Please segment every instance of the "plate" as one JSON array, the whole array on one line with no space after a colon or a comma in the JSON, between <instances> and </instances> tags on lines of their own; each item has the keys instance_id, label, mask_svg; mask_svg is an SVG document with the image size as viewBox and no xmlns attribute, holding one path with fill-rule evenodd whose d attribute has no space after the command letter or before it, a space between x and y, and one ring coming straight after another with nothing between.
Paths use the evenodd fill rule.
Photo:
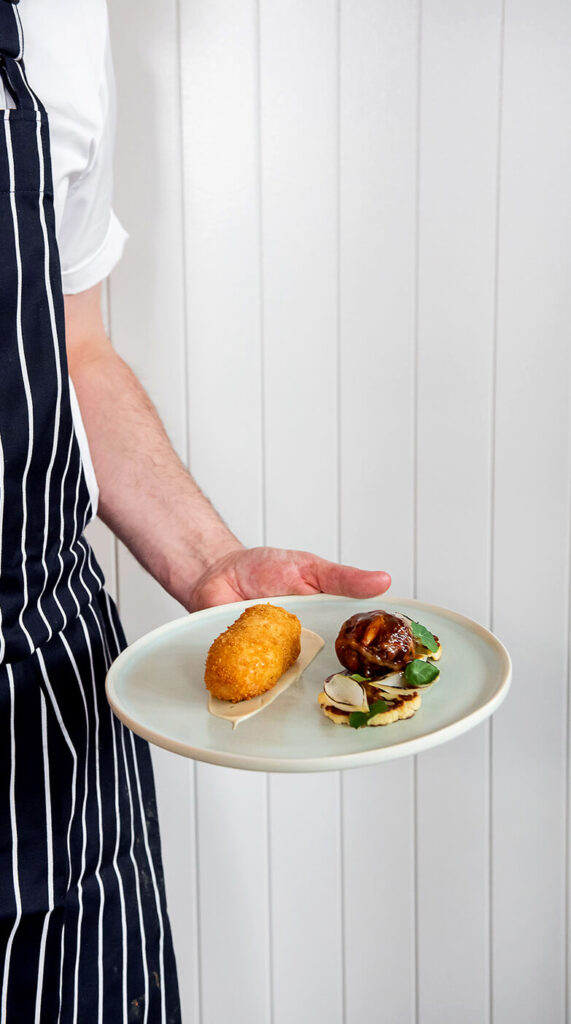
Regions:
<instances>
[{"instance_id":1,"label":"plate","mask_svg":"<svg viewBox=\"0 0 571 1024\"><path fill-rule=\"evenodd\" d=\"M128 647L115 661L108 674L106 684L108 701L119 719L140 736L165 749L201 761L241 769L278 772L322 771L361 767L418 753L452 739L481 723L495 711L507 694L511 676L510 656L499 640L487 629L461 614L416 600L382 597L362 600L321 595L273 597L225 605L193 613L154 630ZM386 726L355 729L334 724L321 713L317 700L324 679L340 668L333 646L341 624L354 613L377 608L403 612L428 627L442 641L441 676L423 697L422 706L413 718ZM204 663L210 644L247 606L269 600L297 615L303 626L321 635L326 645L298 680L265 709L233 729L231 723L211 716L206 708L208 695L204 683Z\"/></svg>"}]
</instances>

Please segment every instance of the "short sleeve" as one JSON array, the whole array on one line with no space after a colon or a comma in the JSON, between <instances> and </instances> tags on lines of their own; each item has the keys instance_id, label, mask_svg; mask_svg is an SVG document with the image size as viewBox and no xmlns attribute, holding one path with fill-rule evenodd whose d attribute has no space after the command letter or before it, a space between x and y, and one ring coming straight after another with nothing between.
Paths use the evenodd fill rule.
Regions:
<instances>
[{"instance_id":1,"label":"short sleeve","mask_svg":"<svg viewBox=\"0 0 571 1024\"><path fill-rule=\"evenodd\" d=\"M21 6L26 68L29 82L46 107L49 119L55 217L64 293L82 292L105 278L120 259L127 236L113 211L113 155L115 128L116 102L107 6L105 0L26 0Z\"/></svg>"},{"instance_id":2,"label":"short sleeve","mask_svg":"<svg viewBox=\"0 0 571 1024\"><path fill-rule=\"evenodd\" d=\"M107 37L105 58L98 93L98 116L83 126L85 144L86 166L78 172L68 175L65 196L61 207L58 234L63 290L64 294L75 294L91 287L107 277L120 259L128 236L113 210L113 158L115 127L115 88L109 41ZM91 128L88 140L85 132Z\"/></svg>"},{"instance_id":3,"label":"short sleeve","mask_svg":"<svg viewBox=\"0 0 571 1024\"><path fill-rule=\"evenodd\" d=\"M62 254L62 286L64 294L76 294L89 288L106 278L121 258L128 235L118 220L112 209L108 211L108 226L98 247L85 255L83 260L73 261L74 251L74 245L66 246L60 242L60 250ZM63 256L67 257L65 264ZM83 255L78 252L78 256Z\"/></svg>"}]
</instances>

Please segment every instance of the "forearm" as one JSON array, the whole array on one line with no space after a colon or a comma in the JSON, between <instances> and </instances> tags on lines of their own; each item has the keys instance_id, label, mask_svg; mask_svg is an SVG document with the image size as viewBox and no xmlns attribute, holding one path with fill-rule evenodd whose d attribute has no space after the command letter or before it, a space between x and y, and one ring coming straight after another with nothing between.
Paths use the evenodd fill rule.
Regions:
<instances>
[{"instance_id":1,"label":"forearm","mask_svg":"<svg viewBox=\"0 0 571 1024\"><path fill-rule=\"evenodd\" d=\"M100 491L99 515L165 589L185 606L190 607L193 586L207 568L226 554L242 547L218 515L176 455L150 399L131 370L105 340L86 343L70 355L70 369L84 421Z\"/></svg>"},{"instance_id":2,"label":"forearm","mask_svg":"<svg viewBox=\"0 0 571 1024\"><path fill-rule=\"evenodd\" d=\"M126 364L116 355L105 334L100 307L100 285L65 299L68 360L89 441L100 492L100 516L125 543L147 570L190 611L220 604L260 597L324 592L367 598L384 592L391 583L388 573L366 571L333 563L310 553L262 547L245 549L225 525L177 457L148 396Z\"/></svg>"}]
</instances>

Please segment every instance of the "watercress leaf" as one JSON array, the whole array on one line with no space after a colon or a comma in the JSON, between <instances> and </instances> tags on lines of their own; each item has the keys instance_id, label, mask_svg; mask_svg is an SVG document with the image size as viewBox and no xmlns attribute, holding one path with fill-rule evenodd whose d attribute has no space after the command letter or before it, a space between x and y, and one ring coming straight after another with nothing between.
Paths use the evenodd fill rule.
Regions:
<instances>
[{"instance_id":1,"label":"watercress leaf","mask_svg":"<svg viewBox=\"0 0 571 1024\"><path fill-rule=\"evenodd\" d=\"M381 699L373 704L370 708L369 714L369 718L377 714L385 712L389 710L389 706L387 702Z\"/></svg>"},{"instance_id":2,"label":"watercress leaf","mask_svg":"<svg viewBox=\"0 0 571 1024\"><path fill-rule=\"evenodd\" d=\"M369 717L369 712L360 712L351 712L349 716L349 725L354 728L358 728L362 726L366 725Z\"/></svg>"},{"instance_id":3,"label":"watercress leaf","mask_svg":"<svg viewBox=\"0 0 571 1024\"><path fill-rule=\"evenodd\" d=\"M385 700L379 700L373 704L368 712L352 712L349 716L349 724L354 728L359 728L367 724L370 718L377 714L385 712L390 708Z\"/></svg>"},{"instance_id":4,"label":"watercress leaf","mask_svg":"<svg viewBox=\"0 0 571 1024\"><path fill-rule=\"evenodd\" d=\"M414 687L419 687L427 685L432 682L439 676L440 672L436 666L428 662L417 659L407 664L404 673L405 678L408 684Z\"/></svg>"},{"instance_id":5,"label":"watercress leaf","mask_svg":"<svg viewBox=\"0 0 571 1024\"><path fill-rule=\"evenodd\" d=\"M433 634L428 629L418 622L411 621L411 629L414 637L425 647L433 653L438 652L438 644Z\"/></svg>"}]
</instances>

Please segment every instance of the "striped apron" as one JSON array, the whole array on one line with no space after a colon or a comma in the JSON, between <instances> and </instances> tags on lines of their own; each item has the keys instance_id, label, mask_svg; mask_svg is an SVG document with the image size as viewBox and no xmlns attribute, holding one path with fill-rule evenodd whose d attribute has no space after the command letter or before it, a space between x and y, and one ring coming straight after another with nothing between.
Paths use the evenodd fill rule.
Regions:
<instances>
[{"instance_id":1,"label":"striped apron","mask_svg":"<svg viewBox=\"0 0 571 1024\"><path fill-rule=\"evenodd\" d=\"M115 607L104 589L104 578L82 533L92 509L72 417L65 350L63 299L55 231L47 115L25 78L20 20L11 0L0 0L0 75L15 107L0 114L0 1024L180 1022L175 964L166 909L153 779L148 746L117 722L105 700L104 681L108 666L126 644Z\"/></svg>"}]
</instances>

